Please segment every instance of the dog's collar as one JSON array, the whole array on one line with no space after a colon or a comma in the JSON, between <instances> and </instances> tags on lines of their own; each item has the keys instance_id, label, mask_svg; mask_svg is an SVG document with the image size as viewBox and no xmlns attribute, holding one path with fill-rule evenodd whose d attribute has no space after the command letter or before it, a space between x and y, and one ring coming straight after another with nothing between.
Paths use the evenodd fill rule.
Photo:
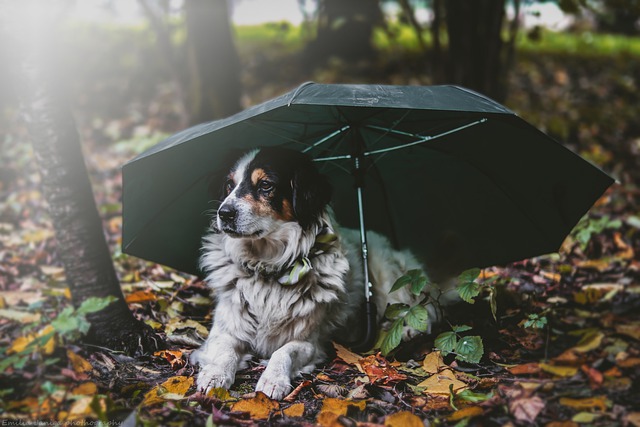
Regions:
<instances>
[{"instance_id":1,"label":"dog's collar","mask_svg":"<svg viewBox=\"0 0 640 427\"><path fill-rule=\"evenodd\" d=\"M250 273L257 274L269 279L274 279L284 286L291 286L296 284L312 270L311 260L327 251L334 245L338 238L331 227L327 223L323 223L321 228L317 235L313 245L308 255L299 257L287 267L280 271L272 272L264 268L253 268L249 265L244 265L243 268Z\"/></svg>"}]
</instances>

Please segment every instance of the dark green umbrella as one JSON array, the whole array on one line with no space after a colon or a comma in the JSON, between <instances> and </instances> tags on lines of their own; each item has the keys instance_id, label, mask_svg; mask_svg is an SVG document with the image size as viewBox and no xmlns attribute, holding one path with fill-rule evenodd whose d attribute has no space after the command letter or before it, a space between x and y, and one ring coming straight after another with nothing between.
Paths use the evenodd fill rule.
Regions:
<instances>
[{"instance_id":1,"label":"dark green umbrella","mask_svg":"<svg viewBox=\"0 0 640 427\"><path fill-rule=\"evenodd\" d=\"M307 83L293 91L222 120L198 125L169 137L123 166L123 252L196 274L201 239L218 205L212 202L208 190L209 180L227 166L222 160L229 149L250 149L262 146L281 146L307 152L331 179L334 187L333 205L340 224L386 233L399 248L411 248L430 264L453 270L502 264L556 251L572 228L614 180L501 105L477 93L455 86L396 86L319 84Z\"/></svg>"}]
</instances>

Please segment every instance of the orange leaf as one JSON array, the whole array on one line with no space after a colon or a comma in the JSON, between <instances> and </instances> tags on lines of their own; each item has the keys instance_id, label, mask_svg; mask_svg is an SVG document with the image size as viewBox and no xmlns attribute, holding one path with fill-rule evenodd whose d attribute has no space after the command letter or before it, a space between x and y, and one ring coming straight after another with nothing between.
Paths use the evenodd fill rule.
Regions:
<instances>
[{"instance_id":1,"label":"orange leaf","mask_svg":"<svg viewBox=\"0 0 640 427\"><path fill-rule=\"evenodd\" d=\"M514 366L506 369L512 374L515 375L523 375L534 374L539 373L541 369L539 363L531 362L533 363L528 363Z\"/></svg>"},{"instance_id":2,"label":"orange leaf","mask_svg":"<svg viewBox=\"0 0 640 427\"><path fill-rule=\"evenodd\" d=\"M385 427L423 427L424 425L421 419L417 416L407 411L402 411L393 414L386 417L384 424Z\"/></svg>"},{"instance_id":3,"label":"orange leaf","mask_svg":"<svg viewBox=\"0 0 640 427\"><path fill-rule=\"evenodd\" d=\"M185 361L182 357L182 352L179 350L162 350L154 353L154 357L155 356L163 358L168 361L173 369L180 368L185 365Z\"/></svg>"},{"instance_id":4,"label":"orange leaf","mask_svg":"<svg viewBox=\"0 0 640 427\"><path fill-rule=\"evenodd\" d=\"M364 373L364 370L359 362L362 356L352 352L343 346L334 342L333 344L336 351L338 357L348 364L353 365L361 372Z\"/></svg>"},{"instance_id":5,"label":"orange leaf","mask_svg":"<svg viewBox=\"0 0 640 427\"><path fill-rule=\"evenodd\" d=\"M92 396L96 394L98 390L96 384L92 382L85 382L75 387L70 391L74 395L81 395Z\"/></svg>"},{"instance_id":6,"label":"orange leaf","mask_svg":"<svg viewBox=\"0 0 640 427\"><path fill-rule=\"evenodd\" d=\"M93 369L92 365L88 361L82 357L70 350L67 350L67 356L70 362L74 372L79 373L84 373L91 372Z\"/></svg>"},{"instance_id":7,"label":"orange leaf","mask_svg":"<svg viewBox=\"0 0 640 427\"><path fill-rule=\"evenodd\" d=\"M560 398L559 402L561 405L570 407L579 411L590 411L595 409L600 412L605 412L610 404L609 400L604 396L595 396L597 397L582 398L576 399L564 397Z\"/></svg>"},{"instance_id":8,"label":"orange leaf","mask_svg":"<svg viewBox=\"0 0 640 427\"><path fill-rule=\"evenodd\" d=\"M249 413L251 418L256 419L267 419L270 415L272 411L279 409L279 403L270 399L262 392L257 392L254 398L242 400L235 403L231 408L232 411L243 412Z\"/></svg>"},{"instance_id":9,"label":"orange leaf","mask_svg":"<svg viewBox=\"0 0 640 427\"><path fill-rule=\"evenodd\" d=\"M357 401L347 399L329 398L325 398L320 412L331 412L340 415L346 415L349 408L352 407L362 412L366 407L366 401L363 400Z\"/></svg>"},{"instance_id":10,"label":"orange leaf","mask_svg":"<svg viewBox=\"0 0 640 427\"><path fill-rule=\"evenodd\" d=\"M164 402L170 396L174 401L176 397L185 395L193 383L194 379L193 377L179 376L170 378L161 384L155 387L146 393L143 401L140 405L144 406L148 406Z\"/></svg>"},{"instance_id":11,"label":"orange leaf","mask_svg":"<svg viewBox=\"0 0 640 427\"><path fill-rule=\"evenodd\" d=\"M431 374L435 374L448 365L444 364L442 356L440 351L433 351L427 355L423 361L423 368L427 373Z\"/></svg>"},{"instance_id":12,"label":"orange leaf","mask_svg":"<svg viewBox=\"0 0 640 427\"><path fill-rule=\"evenodd\" d=\"M283 410L283 414L288 417L302 417L304 414L305 407L304 403L296 403L292 405Z\"/></svg>"},{"instance_id":13,"label":"orange leaf","mask_svg":"<svg viewBox=\"0 0 640 427\"><path fill-rule=\"evenodd\" d=\"M155 301L157 298L155 294L150 290L139 290L127 295L125 299L127 303L137 303L149 301Z\"/></svg>"},{"instance_id":14,"label":"orange leaf","mask_svg":"<svg viewBox=\"0 0 640 427\"><path fill-rule=\"evenodd\" d=\"M380 380L385 384L395 381L406 380L407 376L398 372L398 370L391 366L387 360L379 354L367 356L359 361L365 373L369 378L372 383Z\"/></svg>"},{"instance_id":15,"label":"orange leaf","mask_svg":"<svg viewBox=\"0 0 640 427\"><path fill-rule=\"evenodd\" d=\"M482 408L478 406L468 406L456 411L447 417L447 420L453 422L471 418L479 416L485 414Z\"/></svg>"}]
</instances>

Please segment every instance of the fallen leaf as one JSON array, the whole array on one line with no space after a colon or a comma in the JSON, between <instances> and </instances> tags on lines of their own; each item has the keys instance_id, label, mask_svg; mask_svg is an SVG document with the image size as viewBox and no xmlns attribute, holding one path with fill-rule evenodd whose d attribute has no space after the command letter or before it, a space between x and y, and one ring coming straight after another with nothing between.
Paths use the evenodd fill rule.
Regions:
<instances>
[{"instance_id":1,"label":"fallen leaf","mask_svg":"<svg viewBox=\"0 0 640 427\"><path fill-rule=\"evenodd\" d=\"M345 362L356 367L360 372L365 373L359 361L363 357L352 352L343 346L339 344L334 342L333 344L337 354L337 357L341 359Z\"/></svg>"},{"instance_id":2,"label":"fallen leaf","mask_svg":"<svg viewBox=\"0 0 640 427\"><path fill-rule=\"evenodd\" d=\"M29 334L25 336L18 337L12 344L7 351L7 354L19 353L27 349L27 348L35 339L51 334L51 337L47 340L45 344L40 346L39 349L43 354L51 354L55 349L55 337L53 325L47 325L36 334Z\"/></svg>"},{"instance_id":3,"label":"fallen leaf","mask_svg":"<svg viewBox=\"0 0 640 427\"><path fill-rule=\"evenodd\" d=\"M279 403L270 399L262 392L257 392L254 398L241 400L232 405L231 410L238 412L245 412L249 413L251 418L256 419L267 419L273 410L279 410Z\"/></svg>"},{"instance_id":4,"label":"fallen leaf","mask_svg":"<svg viewBox=\"0 0 640 427\"><path fill-rule=\"evenodd\" d=\"M597 396L595 397L583 398L579 398L575 399L566 397L560 398L559 403L564 406L570 407L579 411L591 411L596 410L600 412L605 412L610 405L610 401L604 396Z\"/></svg>"},{"instance_id":5,"label":"fallen leaf","mask_svg":"<svg viewBox=\"0 0 640 427\"><path fill-rule=\"evenodd\" d=\"M582 372L588 377L590 384L592 388L597 388L601 386L604 380L603 374L598 370L594 368L587 365L582 365L581 368Z\"/></svg>"},{"instance_id":6,"label":"fallen leaf","mask_svg":"<svg viewBox=\"0 0 640 427\"><path fill-rule=\"evenodd\" d=\"M368 357L360 359L360 363L364 372L369 378L372 384L373 382L380 381L385 384L396 381L406 380L407 376L401 373L388 362L384 357L379 354L367 356Z\"/></svg>"},{"instance_id":7,"label":"fallen leaf","mask_svg":"<svg viewBox=\"0 0 640 427\"><path fill-rule=\"evenodd\" d=\"M531 397L523 397L512 399L509 403L509 408L510 412L517 420L533 424L545 405L544 401L539 396L533 396Z\"/></svg>"},{"instance_id":8,"label":"fallen leaf","mask_svg":"<svg viewBox=\"0 0 640 427\"><path fill-rule=\"evenodd\" d=\"M635 427L640 427L640 412L629 412L625 418L625 421L631 425Z\"/></svg>"},{"instance_id":9,"label":"fallen leaf","mask_svg":"<svg viewBox=\"0 0 640 427\"><path fill-rule=\"evenodd\" d=\"M437 374L442 368L448 366L444 364L442 356L440 351L433 351L427 355L423 361L423 369L429 374Z\"/></svg>"},{"instance_id":10,"label":"fallen leaf","mask_svg":"<svg viewBox=\"0 0 640 427\"><path fill-rule=\"evenodd\" d=\"M166 400L179 400L175 398L180 396L184 397L184 396L192 385L194 380L194 377L178 376L170 378L161 384L153 388L145 394L144 398L141 404L143 406L148 406L163 402Z\"/></svg>"},{"instance_id":11,"label":"fallen leaf","mask_svg":"<svg viewBox=\"0 0 640 427\"><path fill-rule=\"evenodd\" d=\"M542 370L546 372L554 375L560 377L571 377L575 375L578 371L578 367L564 366L557 366L544 363L540 363L539 365Z\"/></svg>"},{"instance_id":12,"label":"fallen leaf","mask_svg":"<svg viewBox=\"0 0 640 427\"><path fill-rule=\"evenodd\" d=\"M531 363L527 363L507 368L510 373L514 375L526 375L539 373L541 370L540 364L533 362Z\"/></svg>"},{"instance_id":13,"label":"fallen leaf","mask_svg":"<svg viewBox=\"0 0 640 427\"><path fill-rule=\"evenodd\" d=\"M95 383L91 382L85 382L75 387L71 390L71 394L76 395L81 395L92 396L96 394L98 390L97 386Z\"/></svg>"},{"instance_id":14,"label":"fallen leaf","mask_svg":"<svg viewBox=\"0 0 640 427\"><path fill-rule=\"evenodd\" d=\"M475 417L480 416L484 414L484 412L482 408L478 406L468 406L463 408L456 411L447 417L447 420L451 422L459 421L465 419L469 419Z\"/></svg>"},{"instance_id":15,"label":"fallen leaf","mask_svg":"<svg viewBox=\"0 0 640 427\"><path fill-rule=\"evenodd\" d=\"M453 391L455 393L468 388L468 385L456 378L454 372L450 369L445 369L441 373L435 374L418 384L418 387L425 387L424 394L443 395L447 396L450 395L450 385L453 385Z\"/></svg>"},{"instance_id":16,"label":"fallen leaf","mask_svg":"<svg viewBox=\"0 0 640 427\"><path fill-rule=\"evenodd\" d=\"M151 301L156 301L157 299L156 294L151 291L152 290L141 290L128 294L125 298L126 303L137 303Z\"/></svg>"},{"instance_id":17,"label":"fallen leaf","mask_svg":"<svg viewBox=\"0 0 640 427\"><path fill-rule=\"evenodd\" d=\"M617 361L617 365L622 368L626 369L630 368L634 368L638 366L640 366L640 358L636 357L628 357L628 358Z\"/></svg>"},{"instance_id":18,"label":"fallen leaf","mask_svg":"<svg viewBox=\"0 0 640 427\"><path fill-rule=\"evenodd\" d=\"M288 407L283 410L283 414L288 417L302 417L304 414L305 407L304 403L296 403Z\"/></svg>"},{"instance_id":19,"label":"fallen leaf","mask_svg":"<svg viewBox=\"0 0 640 427\"><path fill-rule=\"evenodd\" d=\"M640 341L640 322L632 322L634 323L622 324L616 325L615 328L616 332L633 338Z\"/></svg>"},{"instance_id":20,"label":"fallen leaf","mask_svg":"<svg viewBox=\"0 0 640 427\"><path fill-rule=\"evenodd\" d=\"M67 356L70 362L73 369L76 373L82 373L91 372L93 369L92 365L85 359L68 349L67 352Z\"/></svg>"},{"instance_id":21,"label":"fallen leaf","mask_svg":"<svg viewBox=\"0 0 640 427\"><path fill-rule=\"evenodd\" d=\"M14 306L21 303L30 304L37 302L43 301L45 299L40 291L0 291L0 299L4 300L5 303L10 306Z\"/></svg>"},{"instance_id":22,"label":"fallen leaf","mask_svg":"<svg viewBox=\"0 0 640 427\"><path fill-rule=\"evenodd\" d=\"M424 427L422 420L417 416L407 411L401 411L387 416L384 422L384 427Z\"/></svg>"},{"instance_id":23,"label":"fallen leaf","mask_svg":"<svg viewBox=\"0 0 640 427\"><path fill-rule=\"evenodd\" d=\"M69 410L65 421L74 421L91 417L94 413L91 407L91 404L93 400L93 396L83 396L76 400L71 406Z\"/></svg>"},{"instance_id":24,"label":"fallen leaf","mask_svg":"<svg viewBox=\"0 0 640 427\"><path fill-rule=\"evenodd\" d=\"M42 316L38 313L33 313L12 309L0 309L0 316L7 319L16 321L23 324L30 323L38 322Z\"/></svg>"},{"instance_id":25,"label":"fallen leaf","mask_svg":"<svg viewBox=\"0 0 640 427\"><path fill-rule=\"evenodd\" d=\"M352 408L359 411L363 411L366 406L366 401L362 400L358 401L346 399L330 398L324 398L323 403L320 413L326 412L330 412L339 415L346 415L349 408Z\"/></svg>"},{"instance_id":26,"label":"fallen leaf","mask_svg":"<svg viewBox=\"0 0 640 427\"><path fill-rule=\"evenodd\" d=\"M213 398L220 401L225 402L232 400L238 400L234 398L233 398L228 390L224 388L220 387L215 387L207 391L206 396L209 397Z\"/></svg>"},{"instance_id":27,"label":"fallen leaf","mask_svg":"<svg viewBox=\"0 0 640 427\"><path fill-rule=\"evenodd\" d=\"M585 334L581 340L571 349L574 351L580 353L587 353L598 348L601 344L604 337L603 333L599 331L596 332L592 331Z\"/></svg>"},{"instance_id":28,"label":"fallen leaf","mask_svg":"<svg viewBox=\"0 0 640 427\"><path fill-rule=\"evenodd\" d=\"M600 417L600 414L598 414L587 412L579 412L572 417L572 421L573 421L580 424L588 424L593 422L598 418Z\"/></svg>"},{"instance_id":29,"label":"fallen leaf","mask_svg":"<svg viewBox=\"0 0 640 427\"><path fill-rule=\"evenodd\" d=\"M546 424L545 427L577 427L579 426L576 422L572 421L553 421L551 422Z\"/></svg>"},{"instance_id":30,"label":"fallen leaf","mask_svg":"<svg viewBox=\"0 0 640 427\"><path fill-rule=\"evenodd\" d=\"M178 369L185 365L185 361L182 357L182 352L179 350L162 350L154 353L154 356L160 357L168 361L173 369Z\"/></svg>"}]
</instances>

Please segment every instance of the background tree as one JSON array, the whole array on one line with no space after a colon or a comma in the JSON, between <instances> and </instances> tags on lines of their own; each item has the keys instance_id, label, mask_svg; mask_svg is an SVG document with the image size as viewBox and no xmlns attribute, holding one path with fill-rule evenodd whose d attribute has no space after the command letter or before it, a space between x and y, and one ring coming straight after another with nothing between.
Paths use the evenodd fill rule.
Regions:
<instances>
[{"instance_id":1,"label":"background tree","mask_svg":"<svg viewBox=\"0 0 640 427\"><path fill-rule=\"evenodd\" d=\"M159 343L150 327L134 318L124 299L104 234L101 220L95 204L91 185L84 161L79 137L70 111L65 101L65 86L56 70L56 59L60 57L50 32L41 30L17 38L31 43L16 42L18 46L24 47L10 63L18 64L14 71L16 93L22 108L24 121L30 134L34 155L39 167L42 192L48 205L57 240L58 255L63 264L73 303L76 308L89 297L114 297L115 301L103 310L86 315L91 327L88 337L90 342L113 349L122 350L131 354L141 353L159 348Z\"/></svg>"},{"instance_id":2,"label":"background tree","mask_svg":"<svg viewBox=\"0 0 640 427\"><path fill-rule=\"evenodd\" d=\"M197 123L228 116L241 110L240 99L241 87L239 58L233 42L232 32L226 0L185 0L185 16L187 32L187 40L189 71L189 91L190 117L191 123Z\"/></svg>"}]
</instances>

